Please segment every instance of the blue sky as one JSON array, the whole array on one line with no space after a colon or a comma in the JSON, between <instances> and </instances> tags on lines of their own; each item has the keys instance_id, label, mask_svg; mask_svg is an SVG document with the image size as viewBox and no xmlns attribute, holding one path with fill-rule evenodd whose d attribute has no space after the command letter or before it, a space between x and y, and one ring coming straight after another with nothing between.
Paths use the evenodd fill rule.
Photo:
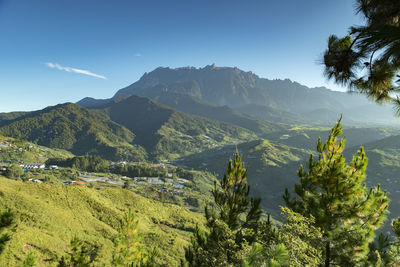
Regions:
<instances>
[{"instance_id":1,"label":"blue sky","mask_svg":"<svg viewBox=\"0 0 400 267\"><path fill-rule=\"evenodd\" d=\"M234 66L269 79L288 78L311 87L324 86L338 90L345 90L327 82L322 74L323 69L319 62L330 34L344 35L350 25L363 23L354 12L354 1L344 0L282 0L278 1L192 0L105 1L101 0L0 0L0 93L1 97L0 112L38 109L64 102L75 102L86 96L101 98L111 97L117 90L138 80L145 72L149 72L159 66L177 67L190 66L201 67L214 63L218 66Z\"/></svg>"}]
</instances>

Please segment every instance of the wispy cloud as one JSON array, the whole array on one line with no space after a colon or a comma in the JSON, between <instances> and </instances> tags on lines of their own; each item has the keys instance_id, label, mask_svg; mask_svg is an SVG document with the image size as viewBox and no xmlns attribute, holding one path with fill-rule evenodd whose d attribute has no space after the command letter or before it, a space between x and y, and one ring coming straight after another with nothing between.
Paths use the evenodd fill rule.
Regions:
<instances>
[{"instance_id":1,"label":"wispy cloud","mask_svg":"<svg viewBox=\"0 0 400 267\"><path fill-rule=\"evenodd\" d=\"M136 57L140 57L143 56L139 53L136 53L135 55Z\"/></svg>"},{"instance_id":2,"label":"wispy cloud","mask_svg":"<svg viewBox=\"0 0 400 267\"><path fill-rule=\"evenodd\" d=\"M48 67L53 68L60 70L82 74L98 78L106 80L107 78L104 76L97 74L90 72L92 71L85 70L69 67L65 67L60 65L56 63L46 62L48 63L45 63Z\"/></svg>"}]
</instances>

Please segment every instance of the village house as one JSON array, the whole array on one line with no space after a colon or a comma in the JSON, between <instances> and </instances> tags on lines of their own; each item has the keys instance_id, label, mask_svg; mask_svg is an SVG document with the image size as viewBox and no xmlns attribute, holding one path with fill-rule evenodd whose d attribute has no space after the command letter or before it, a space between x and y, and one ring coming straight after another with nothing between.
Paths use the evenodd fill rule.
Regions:
<instances>
[{"instance_id":1,"label":"village house","mask_svg":"<svg viewBox=\"0 0 400 267\"><path fill-rule=\"evenodd\" d=\"M12 145L7 142L1 142L0 140L0 147L5 147L3 148L10 147L12 147L10 146Z\"/></svg>"},{"instance_id":2,"label":"village house","mask_svg":"<svg viewBox=\"0 0 400 267\"><path fill-rule=\"evenodd\" d=\"M29 171L33 169L45 169L45 164L20 164L20 166L25 172Z\"/></svg>"}]
</instances>

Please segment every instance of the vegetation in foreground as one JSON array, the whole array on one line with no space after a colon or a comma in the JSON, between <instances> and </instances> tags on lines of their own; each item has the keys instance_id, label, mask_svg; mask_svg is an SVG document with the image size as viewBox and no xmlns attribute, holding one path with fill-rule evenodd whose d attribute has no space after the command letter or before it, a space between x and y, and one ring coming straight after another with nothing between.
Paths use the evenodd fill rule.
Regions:
<instances>
[{"instance_id":1,"label":"vegetation in foreground","mask_svg":"<svg viewBox=\"0 0 400 267\"><path fill-rule=\"evenodd\" d=\"M188 243L197 225L202 225L204 221L200 214L189 211L185 208L148 199L120 187L108 187L98 190L79 185L63 186L49 184L25 183L4 178L0 178L0 205L2 209L7 207L13 215L13 224L1 230L0 234L7 233L11 239L6 243L0 258L0 266L20 266L22 261L33 251L36 256L36 266L55 266L61 257L71 252L70 240L76 236L82 241L90 243L97 248L97 255L91 266L109 266L115 249L114 239L118 237L118 230L125 215L131 209L139 223L138 230L141 234L143 243L147 247L158 247L158 252L156 260L156 264L167 263L172 266L176 266L184 255L184 248Z\"/></svg>"}]
</instances>

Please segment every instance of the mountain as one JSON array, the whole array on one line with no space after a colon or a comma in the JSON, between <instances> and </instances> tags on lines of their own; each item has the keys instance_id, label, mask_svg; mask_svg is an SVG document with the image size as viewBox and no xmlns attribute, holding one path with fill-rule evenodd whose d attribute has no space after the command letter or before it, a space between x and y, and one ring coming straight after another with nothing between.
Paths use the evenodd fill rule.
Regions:
<instances>
[{"instance_id":1,"label":"mountain","mask_svg":"<svg viewBox=\"0 0 400 267\"><path fill-rule=\"evenodd\" d=\"M53 148L59 148L68 150L77 155L82 155L87 153L103 155L106 158L116 160L123 158L135 158L139 160L147 157L146 152L141 147L136 147L130 144L135 138L134 134L124 127L114 122L99 112L85 109L80 106L75 104L68 103L45 108L46 109L28 113L11 120L7 120L5 124L0 128L0 133L6 136L28 140L35 143Z\"/></svg>"},{"instance_id":2,"label":"mountain","mask_svg":"<svg viewBox=\"0 0 400 267\"><path fill-rule=\"evenodd\" d=\"M246 73L236 68L220 68L213 65L199 69L191 67L174 69L160 67L149 73L145 73L138 82L120 90L114 95L114 99L132 94L138 94L159 84L168 85L169 91L177 93L188 94L194 96L203 100L220 106L227 105L233 107L255 102L266 103L269 98L267 94L259 90L249 90L249 88L255 88L258 77L250 72Z\"/></svg>"},{"instance_id":3,"label":"mountain","mask_svg":"<svg viewBox=\"0 0 400 267\"><path fill-rule=\"evenodd\" d=\"M256 134L248 130L231 124L215 121L201 117L186 114L170 108L147 98L133 95L127 98L111 101L105 106L99 109L107 113L110 119L119 124L124 126L136 135L135 143L144 147L150 154L153 158L162 159L169 159L197 152L222 145L233 144L256 138Z\"/></svg>"},{"instance_id":4,"label":"mountain","mask_svg":"<svg viewBox=\"0 0 400 267\"><path fill-rule=\"evenodd\" d=\"M332 123L332 117L336 117L342 113L345 115L344 122L361 124L400 124L394 117L390 107L380 106L374 103L369 102L364 95L352 94L330 90L323 87L310 88L288 79L282 80L269 80L260 77L251 72L245 72L237 68L223 67L217 67L213 64L202 68L196 68L190 67L173 69L160 67L149 73L145 73L138 81L120 90L114 95L113 99L123 98L133 94L152 98L169 93L188 95L209 104L233 108L253 116L255 112L250 108L253 104L267 110L267 115L254 115L259 119L265 119L277 122L294 123L302 122L309 123L314 122L327 125ZM93 107L111 100L100 100L86 98L77 103L87 107Z\"/></svg>"}]
</instances>

